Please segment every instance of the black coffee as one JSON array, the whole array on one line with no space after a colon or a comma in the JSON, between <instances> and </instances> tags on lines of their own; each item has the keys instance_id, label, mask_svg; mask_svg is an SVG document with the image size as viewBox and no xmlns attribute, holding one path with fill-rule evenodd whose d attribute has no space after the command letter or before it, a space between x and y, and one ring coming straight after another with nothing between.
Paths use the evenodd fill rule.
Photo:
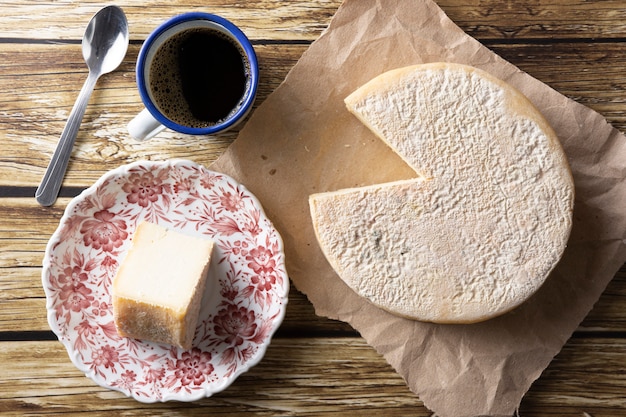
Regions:
<instances>
[{"instance_id":1,"label":"black coffee","mask_svg":"<svg viewBox=\"0 0 626 417\"><path fill-rule=\"evenodd\" d=\"M221 121L238 108L246 90L249 70L242 50L227 36L216 30L209 28L192 28L176 34L161 45L155 55L150 68L150 87L155 103L161 112L178 124L199 128L213 125Z\"/></svg>"}]
</instances>

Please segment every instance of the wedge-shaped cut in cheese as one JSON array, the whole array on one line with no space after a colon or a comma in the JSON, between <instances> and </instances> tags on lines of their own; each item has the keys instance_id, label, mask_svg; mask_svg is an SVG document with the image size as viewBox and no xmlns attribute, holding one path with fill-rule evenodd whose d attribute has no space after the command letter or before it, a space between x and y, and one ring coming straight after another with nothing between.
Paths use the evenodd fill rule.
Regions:
<instances>
[{"instance_id":1,"label":"wedge-shaped cut in cheese","mask_svg":"<svg viewBox=\"0 0 626 417\"><path fill-rule=\"evenodd\" d=\"M118 332L121 336L174 345L186 349L191 348L197 323L214 244L211 240L187 235L149 222L142 222L138 226L133 237L132 246L121 264L113 281L112 299L115 324Z\"/></svg>"},{"instance_id":2,"label":"wedge-shaped cut in cheese","mask_svg":"<svg viewBox=\"0 0 626 417\"><path fill-rule=\"evenodd\" d=\"M524 96L507 84L476 68L456 64L436 63L396 69L377 77L346 98L347 108L355 115L417 172L415 179L310 195L310 210L317 239L324 254L341 279L356 292L380 307L398 315L419 320L443 323L467 323L481 321L507 312L524 302L540 287L562 256L571 230L574 195L573 179L564 153L554 132L542 116Z\"/></svg>"}]
</instances>

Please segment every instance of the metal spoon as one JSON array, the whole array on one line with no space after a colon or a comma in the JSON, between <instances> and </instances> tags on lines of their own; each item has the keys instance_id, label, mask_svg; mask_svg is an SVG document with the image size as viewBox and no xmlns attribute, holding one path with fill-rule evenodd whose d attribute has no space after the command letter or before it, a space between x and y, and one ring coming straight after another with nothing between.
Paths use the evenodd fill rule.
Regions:
<instances>
[{"instance_id":1,"label":"metal spoon","mask_svg":"<svg viewBox=\"0 0 626 417\"><path fill-rule=\"evenodd\" d=\"M89 70L89 74L72 109L55 151L40 185L35 194L36 199L42 206L50 206L55 202L66 170L75 140L91 94L99 77L116 69L125 57L129 41L128 25L126 17L122 9L116 6L107 6L94 15L87 27L82 40L82 48L83 56Z\"/></svg>"}]
</instances>

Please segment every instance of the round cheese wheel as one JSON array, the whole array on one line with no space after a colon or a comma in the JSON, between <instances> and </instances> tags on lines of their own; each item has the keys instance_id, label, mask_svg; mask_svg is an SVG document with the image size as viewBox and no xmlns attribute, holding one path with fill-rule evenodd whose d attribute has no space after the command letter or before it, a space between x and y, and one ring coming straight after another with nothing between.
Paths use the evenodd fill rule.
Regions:
<instances>
[{"instance_id":1,"label":"round cheese wheel","mask_svg":"<svg viewBox=\"0 0 626 417\"><path fill-rule=\"evenodd\" d=\"M470 323L485 320L507 312L524 302L542 285L563 254L571 231L574 199L574 185L568 162L556 135L538 110L520 93L509 85L479 69L458 64L436 63L401 68L378 76L346 98L346 107L417 172L416 178L395 182L314 194L309 199L312 221L319 244L327 259L341 279L357 293L383 309L407 318L440 323Z\"/></svg>"}]
</instances>

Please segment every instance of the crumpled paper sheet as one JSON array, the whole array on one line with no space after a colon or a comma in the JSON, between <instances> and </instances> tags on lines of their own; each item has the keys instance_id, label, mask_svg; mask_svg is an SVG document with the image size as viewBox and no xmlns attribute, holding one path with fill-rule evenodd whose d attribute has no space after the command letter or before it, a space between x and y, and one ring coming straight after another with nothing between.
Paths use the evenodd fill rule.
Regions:
<instances>
[{"instance_id":1,"label":"crumpled paper sheet","mask_svg":"<svg viewBox=\"0 0 626 417\"><path fill-rule=\"evenodd\" d=\"M285 241L288 271L296 287L308 296L319 315L348 322L392 365L429 409L441 417L476 416L480 415L511 416L534 380L538 378L592 307L613 276L626 259L625 240L626 222L626 138L594 111L568 99L496 55L459 29L433 1L371 0L346 0L336 13L328 29L307 50L283 82L254 113L233 144L210 168L232 175L256 194ZM414 177L415 173L345 109L343 98L379 73L398 67L431 61L447 61L472 65L483 69L517 87L542 111L561 139L575 176L576 194L573 231L563 259L533 298L509 314L475 325L439 325L402 319L379 309L350 290L332 270L317 245L309 214L308 197L311 193Z\"/></svg>"}]
</instances>

